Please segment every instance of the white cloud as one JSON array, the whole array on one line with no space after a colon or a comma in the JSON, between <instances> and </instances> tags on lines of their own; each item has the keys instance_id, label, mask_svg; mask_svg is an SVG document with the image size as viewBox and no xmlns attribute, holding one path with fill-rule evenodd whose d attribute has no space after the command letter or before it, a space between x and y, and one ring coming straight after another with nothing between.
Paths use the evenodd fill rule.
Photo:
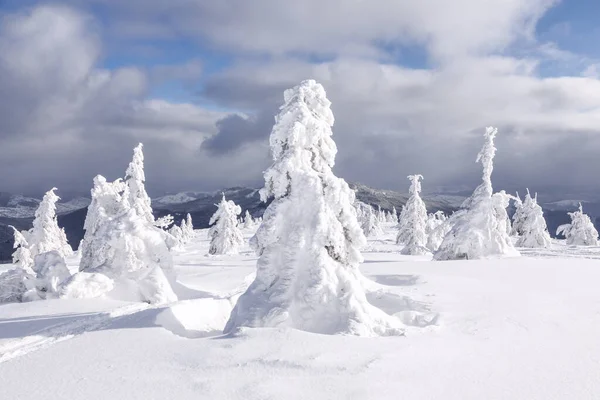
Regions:
<instances>
[{"instance_id":1,"label":"white cloud","mask_svg":"<svg viewBox=\"0 0 600 400\"><path fill-rule=\"evenodd\" d=\"M276 54L304 53L327 55L381 55L380 45L424 44L432 56L441 59L454 58L465 54L484 53L502 50L518 39L532 40L535 24L542 14L554 4L555 0L457 0L453 1L439 0L406 1L390 0L308 0L289 2L274 0L195 0L173 0L167 3L159 0L95 0L114 10L115 26L145 27L134 32L137 38L145 32L154 38L158 31L162 37L183 35L207 39L216 45L237 51ZM70 0L77 3L83 0Z\"/></svg>"},{"instance_id":2,"label":"white cloud","mask_svg":"<svg viewBox=\"0 0 600 400\"><path fill-rule=\"evenodd\" d=\"M555 185L564 178L564 185L593 181L600 163L595 155L600 148L600 81L595 78L595 67L590 66L584 76L543 78L538 75L540 64L550 59L560 62L577 63L579 57L551 44L536 43L534 31L536 21L554 2L550 0L444 0L404 1L388 0L316 1L174 0L168 3L156 0L93 0L108 7L115 34L152 38L193 38L234 56L234 66L204 77L204 99L223 107L257 114L255 118L226 120L215 126L226 114L190 104L174 104L162 99L147 99L150 84L170 79L196 80L202 73L202 59L180 65L156 66L148 71L136 66L108 71L97 66L103 50L95 19L67 8L43 7L9 18L0 32L0 91L14 94L9 101L0 101L0 142L4 147L0 170L27 159L37 161L22 166L22 177L37 177L36 183L86 185L95 172L114 177L123 169L134 142L145 141L150 183L169 190L203 188L257 182L268 161L266 141L283 90L309 77L324 83L336 117L334 132L340 150L336 170L344 177L384 187L402 187L407 173L424 173L427 187L475 184L479 170L474 162L483 126L500 125L498 161L494 176L499 185ZM393 64L388 46L422 44L432 61L430 69L412 69ZM204 138L219 132L224 135L211 140L211 150L197 151ZM518 45L530 50L526 57L511 56L507 49ZM333 57L330 62L314 62L305 54ZM89 5L90 1L70 0L74 3ZM41 164L51 167L36 172Z\"/></svg>"}]
</instances>

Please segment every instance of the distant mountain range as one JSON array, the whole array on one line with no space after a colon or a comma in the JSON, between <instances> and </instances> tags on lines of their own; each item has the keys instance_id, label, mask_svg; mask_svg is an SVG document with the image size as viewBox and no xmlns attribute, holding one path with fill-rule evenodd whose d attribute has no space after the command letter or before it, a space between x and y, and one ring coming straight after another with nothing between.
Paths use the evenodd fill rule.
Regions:
<instances>
[{"instance_id":1,"label":"distant mountain range","mask_svg":"<svg viewBox=\"0 0 600 400\"><path fill-rule=\"evenodd\" d=\"M189 212L192 216L195 228L199 229L208 227L208 223L224 193L226 197L242 207L242 214L247 210L255 217L262 216L267 204L261 202L258 188L234 187L219 191L207 193L191 191L165 195L152 200L152 206L157 217L169 214L173 215L177 223ZM12 231L8 225L12 225L20 229L30 229L35 211L41 200L34 198L0 192L0 261L9 260L12 253ZM64 202L57 203L59 225L64 227L71 245L76 249L83 236L83 225L90 199L83 197L76 197ZM399 213L408 198L408 194L394 191L374 189L364 185L351 183L350 187L356 192L356 198L365 203L390 211L395 207ZM550 233L553 235L560 224L567 223L571 220L565 212L575 210L579 204L579 200L565 200L542 204ZM455 194L424 194L423 198L430 213L441 210L448 215L458 209L466 197ZM600 202L583 202L584 210L594 218L600 216ZM600 220L596 220L597 227Z\"/></svg>"}]
</instances>

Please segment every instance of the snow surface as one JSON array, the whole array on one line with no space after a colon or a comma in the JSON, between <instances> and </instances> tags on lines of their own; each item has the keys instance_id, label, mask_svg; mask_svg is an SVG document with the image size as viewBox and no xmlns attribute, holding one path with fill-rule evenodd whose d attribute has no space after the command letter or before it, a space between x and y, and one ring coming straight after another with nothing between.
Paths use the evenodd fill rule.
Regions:
<instances>
[{"instance_id":1,"label":"snow surface","mask_svg":"<svg viewBox=\"0 0 600 400\"><path fill-rule=\"evenodd\" d=\"M48 398L80 400L131 399L246 399L394 399L413 400L600 399L600 247L567 247L563 241L554 241L550 249L521 249L522 258L463 261L429 262L430 256L404 256L394 243L395 229L387 223L385 235L370 240L361 269L369 289L368 301L386 312L397 316L407 325L406 336L369 338L313 334L291 329L245 329L227 336L220 335L236 297L252 282L257 258L246 245L236 256L207 256L208 244L205 231L174 257L179 283L175 288L180 301L168 305L156 306L102 298L88 299L64 299L0 305L0 399L28 399L43 395ZM78 261L75 256L68 258L69 267L76 272ZM254 232L245 229L246 240Z\"/></svg>"}]
</instances>

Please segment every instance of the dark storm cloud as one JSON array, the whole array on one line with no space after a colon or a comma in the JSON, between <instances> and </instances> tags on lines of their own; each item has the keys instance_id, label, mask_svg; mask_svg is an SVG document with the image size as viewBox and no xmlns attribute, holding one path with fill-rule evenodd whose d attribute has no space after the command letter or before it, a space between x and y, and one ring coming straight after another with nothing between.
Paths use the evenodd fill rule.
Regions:
<instances>
[{"instance_id":1,"label":"dark storm cloud","mask_svg":"<svg viewBox=\"0 0 600 400\"><path fill-rule=\"evenodd\" d=\"M266 141L271 131L274 121L273 115L275 111L267 111L259 112L257 116L245 117L238 114L231 114L216 122L217 133L203 142L200 148L215 156L232 152L246 145L258 141Z\"/></svg>"}]
</instances>

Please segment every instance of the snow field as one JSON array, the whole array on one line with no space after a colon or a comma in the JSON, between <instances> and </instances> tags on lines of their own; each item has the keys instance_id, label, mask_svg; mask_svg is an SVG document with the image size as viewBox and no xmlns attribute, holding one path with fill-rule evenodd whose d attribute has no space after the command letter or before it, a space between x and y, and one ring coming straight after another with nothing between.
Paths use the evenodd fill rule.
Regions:
<instances>
[{"instance_id":1,"label":"snow field","mask_svg":"<svg viewBox=\"0 0 600 400\"><path fill-rule=\"evenodd\" d=\"M600 248L568 248L557 242L548 250L524 252L521 258L468 261L429 262L430 256L404 256L395 242L395 230L387 223L384 235L370 241L362 267L370 303L407 323L405 336L372 338L314 334L291 329L265 328L241 329L229 335L220 334L236 298L252 282L256 258L246 245L236 256L208 256L207 231L200 231L193 243L174 256L179 283L174 288L181 300L168 305L154 306L111 299L63 299L0 305L0 385L3 399L24 399L43 392L50 397L76 399L318 399L545 399L597 399L600 393L600 294L596 287L600 274L600 260ZM76 269L78 259L70 257L68 266ZM253 232L245 229L246 240Z\"/></svg>"}]
</instances>

